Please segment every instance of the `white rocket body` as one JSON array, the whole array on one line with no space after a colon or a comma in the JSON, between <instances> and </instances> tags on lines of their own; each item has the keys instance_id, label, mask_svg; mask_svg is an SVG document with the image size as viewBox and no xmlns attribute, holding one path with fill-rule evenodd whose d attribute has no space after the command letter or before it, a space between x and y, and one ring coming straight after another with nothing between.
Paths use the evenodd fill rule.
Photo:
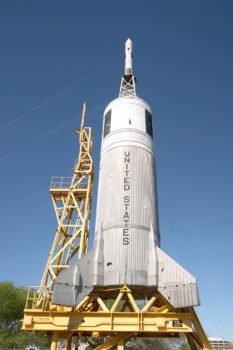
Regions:
<instances>
[{"instance_id":1,"label":"white rocket body","mask_svg":"<svg viewBox=\"0 0 233 350\"><path fill-rule=\"evenodd\" d=\"M94 248L68 269L61 271L55 282L52 303L70 306L77 305L94 287L128 285L132 288L150 288L157 290L175 307L181 307L194 306L199 304L198 292L195 278L160 249L160 242L155 161L153 122L151 107L136 95L135 86L135 79L132 73L132 41L128 39L125 46L125 74L122 79L119 97L108 104L104 112L99 178Z\"/></svg>"},{"instance_id":2,"label":"white rocket body","mask_svg":"<svg viewBox=\"0 0 233 350\"><path fill-rule=\"evenodd\" d=\"M159 232L157 196L153 139L152 118L151 109L147 103L136 97L121 97L111 102L105 109L102 138L99 178L98 197L96 215L96 240L101 234L104 242L104 285L111 285L125 284L132 285L148 285L148 272L150 275L150 258L148 253L150 249L150 243L154 247L159 245ZM157 276L154 272L154 278L153 285ZM152 237L153 242L149 242Z\"/></svg>"}]
</instances>

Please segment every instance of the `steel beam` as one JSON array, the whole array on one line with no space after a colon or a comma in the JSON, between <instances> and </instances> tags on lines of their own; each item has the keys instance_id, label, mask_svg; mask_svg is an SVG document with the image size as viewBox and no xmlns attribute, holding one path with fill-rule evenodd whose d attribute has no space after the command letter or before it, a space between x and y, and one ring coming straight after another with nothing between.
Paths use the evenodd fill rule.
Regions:
<instances>
[{"instance_id":1,"label":"steel beam","mask_svg":"<svg viewBox=\"0 0 233 350\"><path fill-rule=\"evenodd\" d=\"M176 333L183 332L192 332L192 325L190 313L171 313L139 312L87 312L58 312L56 311L46 312L34 310L25 310L25 316L23 326L23 330L34 331L55 331L59 329L60 331L81 332L123 332L126 330L132 332L172 332Z\"/></svg>"},{"instance_id":2,"label":"steel beam","mask_svg":"<svg viewBox=\"0 0 233 350\"><path fill-rule=\"evenodd\" d=\"M51 348L49 349L53 350L57 350L58 335L58 332L56 331L54 331L52 335L52 337Z\"/></svg>"}]
</instances>

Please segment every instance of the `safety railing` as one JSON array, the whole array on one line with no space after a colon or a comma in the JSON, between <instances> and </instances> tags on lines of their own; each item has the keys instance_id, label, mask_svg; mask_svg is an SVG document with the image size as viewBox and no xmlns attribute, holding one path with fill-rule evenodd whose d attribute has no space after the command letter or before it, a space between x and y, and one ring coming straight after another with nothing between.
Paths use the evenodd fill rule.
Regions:
<instances>
[{"instance_id":1,"label":"safety railing","mask_svg":"<svg viewBox=\"0 0 233 350\"><path fill-rule=\"evenodd\" d=\"M72 177L60 177L54 176L51 178L51 182L50 187L52 189L57 189L70 188L71 183L72 181Z\"/></svg>"},{"instance_id":2,"label":"safety railing","mask_svg":"<svg viewBox=\"0 0 233 350\"><path fill-rule=\"evenodd\" d=\"M53 178L52 176L50 187L51 190L68 189L70 188L72 180L72 177L60 177L54 176ZM86 175L81 175L83 176L78 179L77 177L77 181L76 183L74 182L73 184L74 188L81 189L86 189L88 185L88 175L84 174Z\"/></svg>"},{"instance_id":3,"label":"safety railing","mask_svg":"<svg viewBox=\"0 0 233 350\"><path fill-rule=\"evenodd\" d=\"M44 289L43 293L39 294L38 292L40 287L42 286L30 286L28 289L26 302L25 309L32 309L43 310L47 310L49 306L49 304L51 297L47 291L46 291L44 286L43 289Z\"/></svg>"}]
</instances>

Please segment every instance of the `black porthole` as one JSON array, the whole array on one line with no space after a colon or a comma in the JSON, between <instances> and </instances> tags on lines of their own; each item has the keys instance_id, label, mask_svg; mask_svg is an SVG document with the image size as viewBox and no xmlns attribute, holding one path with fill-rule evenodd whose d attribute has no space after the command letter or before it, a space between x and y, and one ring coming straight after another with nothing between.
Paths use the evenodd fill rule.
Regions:
<instances>
[{"instance_id":1,"label":"black porthole","mask_svg":"<svg viewBox=\"0 0 233 350\"><path fill-rule=\"evenodd\" d=\"M104 129L104 137L110 133L111 125L111 110L107 112L105 116Z\"/></svg>"},{"instance_id":2,"label":"black porthole","mask_svg":"<svg viewBox=\"0 0 233 350\"><path fill-rule=\"evenodd\" d=\"M150 135L153 139L153 132L152 121L152 117L151 113L147 110L145 110L146 128L146 133Z\"/></svg>"}]
</instances>

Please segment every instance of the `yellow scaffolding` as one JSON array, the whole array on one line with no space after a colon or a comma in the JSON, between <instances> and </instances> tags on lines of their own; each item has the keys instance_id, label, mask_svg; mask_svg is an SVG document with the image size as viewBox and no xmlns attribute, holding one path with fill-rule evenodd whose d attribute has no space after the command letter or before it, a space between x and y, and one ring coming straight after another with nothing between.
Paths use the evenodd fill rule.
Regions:
<instances>
[{"instance_id":1,"label":"yellow scaffolding","mask_svg":"<svg viewBox=\"0 0 233 350\"><path fill-rule=\"evenodd\" d=\"M107 340L95 349L100 350L107 350L114 349L123 350L125 342L136 337L177 337L181 333L185 334L191 350L196 350L200 348L204 350L211 350L209 342L193 308L176 309L156 290L150 291L146 288L131 289L127 286L120 286L116 288L96 288L75 307L67 307L51 304L51 300L55 279L61 270L69 267L73 260L81 257L88 251L88 238L90 226L90 217L94 170L91 152L93 140L91 128L85 128L84 123L86 107L84 103L81 121L81 127L78 131L80 147L78 159L75 165L72 178L62 177L52 177L50 190L58 224L55 237L44 273L39 287L33 287L29 288L26 306L24 312L23 329L27 331L44 331L52 335L51 350L56 350L58 341L62 338L67 340L66 350L71 350L72 336L104 336Z\"/></svg>"},{"instance_id":2,"label":"yellow scaffolding","mask_svg":"<svg viewBox=\"0 0 233 350\"><path fill-rule=\"evenodd\" d=\"M93 143L92 128L84 128L84 123L86 107L84 102L80 129L76 130L79 135L79 156L74 167L73 177L52 177L50 191L58 224L55 236L41 282L39 287L30 287L27 301L34 300L31 305L33 309L42 307L43 311L49 309L55 279L61 270L69 267L76 258L80 259L82 255L87 253L88 247L88 238L90 227L90 215L94 172L92 156L92 147ZM32 295L36 297L33 300Z\"/></svg>"}]
</instances>

